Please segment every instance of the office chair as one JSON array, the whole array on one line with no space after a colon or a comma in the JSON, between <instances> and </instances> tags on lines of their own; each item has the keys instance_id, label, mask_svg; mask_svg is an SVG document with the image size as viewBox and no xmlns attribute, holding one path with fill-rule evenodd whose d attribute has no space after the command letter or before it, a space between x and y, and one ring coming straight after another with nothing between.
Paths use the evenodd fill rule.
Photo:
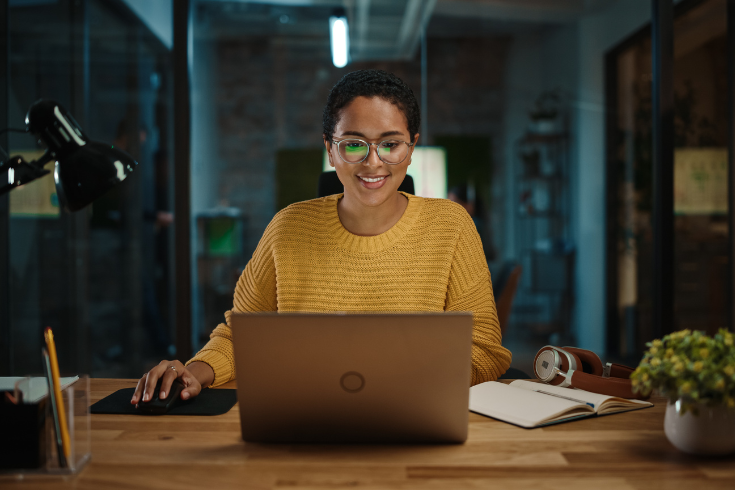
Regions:
<instances>
[{"instance_id":1,"label":"office chair","mask_svg":"<svg viewBox=\"0 0 735 490\"><path fill-rule=\"evenodd\" d=\"M501 286L500 292L496 300L496 307L501 330L501 335L505 335L510 315L515 294L516 294L522 271L522 266L515 264L506 264L501 272L499 280Z\"/></svg>"},{"instance_id":2,"label":"office chair","mask_svg":"<svg viewBox=\"0 0 735 490\"><path fill-rule=\"evenodd\" d=\"M327 171L320 174L318 185L318 197L323 197L344 192L344 188L337 175L336 171ZM412 178L410 175L406 175L398 190L410 194L415 195L414 183Z\"/></svg>"},{"instance_id":3,"label":"office chair","mask_svg":"<svg viewBox=\"0 0 735 490\"><path fill-rule=\"evenodd\" d=\"M496 276L493 277L493 290L498 293L496 296L496 309L501 330L501 335L505 337L506 332L514 298L516 294L522 271L522 267L516 263L510 262L505 262ZM523 371L516 368L510 367L507 372L501 375L499 379L533 379L528 374Z\"/></svg>"}]
</instances>

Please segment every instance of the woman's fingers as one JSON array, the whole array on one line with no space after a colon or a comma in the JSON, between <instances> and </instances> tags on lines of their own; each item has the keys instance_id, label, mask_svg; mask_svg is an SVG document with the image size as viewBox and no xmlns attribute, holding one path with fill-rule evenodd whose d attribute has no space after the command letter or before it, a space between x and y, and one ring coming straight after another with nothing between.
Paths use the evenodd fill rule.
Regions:
<instances>
[{"instance_id":1,"label":"woman's fingers","mask_svg":"<svg viewBox=\"0 0 735 490\"><path fill-rule=\"evenodd\" d=\"M180 375L180 371L175 369L171 369L171 367L175 367L173 363L166 366L164 374L163 372L161 387L159 395L159 399L165 399L170 391L171 386L174 380Z\"/></svg>"},{"instance_id":2,"label":"woman's fingers","mask_svg":"<svg viewBox=\"0 0 735 490\"><path fill-rule=\"evenodd\" d=\"M166 374L166 369L170 370L170 366L175 364L182 365L177 361L162 360L159 365L150 370L147 377L144 391L142 401L147 402L153 399L155 395L155 390L158 380Z\"/></svg>"},{"instance_id":3,"label":"woman's fingers","mask_svg":"<svg viewBox=\"0 0 735 490\"><path fill-rule=\"evenodd\" d=\"M137 404L141 397L145 386L145 381L147 377L148 373L145 373L138 382L132 398L131 400L131 404Z\"/></svg>"},{"instance_id":4,"label":"woman's fingers","mask_svg":"<svg viewBox=\"0 0 735 490\"><path fill-rule=\"evenodd\" d=\"M164 374L163 371L162 363L167 361L163 361L159 365L150 370L146 378L141 402L147 402L153 399L155 388L159 378Z\"/></svg>"},{"instance_id":5,"label":"woman's fingers","mask_svg":"<svg viewBox=\"0 0 735 490\"><path fill-rule=\"evenodd\" d=\"M169 395L172 383L178 376L184 384L186 388L182 390L181 399L188 399L197 396L201 390L201 385L197 379L192 375L180 361L176 360L171 361L165 360L154 367L139 380L130 403L136 405L140 402L147 402L153 399L155 395L155 390L158 380L161 379L161 387L158 395L160 399L164 399Z\"/></svg>"}]
</instances>

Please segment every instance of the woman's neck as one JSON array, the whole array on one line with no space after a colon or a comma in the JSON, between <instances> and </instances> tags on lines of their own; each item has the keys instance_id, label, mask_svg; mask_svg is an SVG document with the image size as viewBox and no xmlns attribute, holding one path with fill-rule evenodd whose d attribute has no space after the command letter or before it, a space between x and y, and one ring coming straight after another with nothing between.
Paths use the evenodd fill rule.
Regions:
<instances>
[{"instance_id":1,"label":"woman's neck","mask_svg":"<svg viewBox=\"0 0 735 490\"><path fill-rule=\"evenodd\" d=\"M346 194L338 203L338 214L343 227L352 234L360 236L374 236L384 233L394 226L402 217L408 205L408 199L402 194L396 192L394 198L387 201L378 206L365 206L356 199L352 199Z\"/></svg>"}]
</instances>

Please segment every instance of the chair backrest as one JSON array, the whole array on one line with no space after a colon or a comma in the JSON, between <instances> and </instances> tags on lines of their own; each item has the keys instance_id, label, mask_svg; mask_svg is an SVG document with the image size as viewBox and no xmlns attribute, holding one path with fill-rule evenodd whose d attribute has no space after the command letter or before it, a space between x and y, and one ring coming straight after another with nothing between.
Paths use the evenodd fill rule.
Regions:
<instances>
[{"instance_id":1,"label":"chair backrest","mask_svg":"<svg viewBox=\"0 0 735 490\"><path fill-rule=\"evenodd\" d=\"M344 192L344 188L335 171L321 172L318 184L318 197L323 197ZM398 190L410 194L414 195L415 191L413 179L410 175L406 175Z\"/></svg>"},{"instance_id":2,"label":"chair backrest","mask_svg":"<svg viewBox=\"0 0 735 490\"><path fill-rule=\"evenodd\" d=\"M496 301L496 308L501 329L501 335L505 335L512 307L513 300L517 290L522 271L522 267L519 265L515 265L511 271Z\"/></svg>"}]
</instances>

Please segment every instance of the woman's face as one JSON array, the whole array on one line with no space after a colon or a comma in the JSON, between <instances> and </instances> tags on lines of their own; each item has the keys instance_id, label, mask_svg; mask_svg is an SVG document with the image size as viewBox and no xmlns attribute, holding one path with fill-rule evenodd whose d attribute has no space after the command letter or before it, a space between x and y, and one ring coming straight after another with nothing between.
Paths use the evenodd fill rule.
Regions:
<instances>
[{"instance_id":1,"label":"woman's face","mask_svg":"<svg viewBox=\"0 0 735 490\"><path fill-rule=\"evenodd\" d=\"M390 165L385 163L377 156L377 146L371 146L368 157L360 163L353 164L345 162L338 153L337 146L325 140L325 144L329 153L330 164L334 167L341 182L345 189L345 199L355 199L364 206L379 206L399 197L397 190L404 179L411 160L413 147L409 148L408 155L401 163ZM358 138L371 143L379 143L385 140L401 140L410 144L411 140L405 115L393 103L378 97L357 97L340 111L333 138L336 142L346 138ZM418 132L413 139L415 143L419 136Z\"/></svg>"}]
</instances>

